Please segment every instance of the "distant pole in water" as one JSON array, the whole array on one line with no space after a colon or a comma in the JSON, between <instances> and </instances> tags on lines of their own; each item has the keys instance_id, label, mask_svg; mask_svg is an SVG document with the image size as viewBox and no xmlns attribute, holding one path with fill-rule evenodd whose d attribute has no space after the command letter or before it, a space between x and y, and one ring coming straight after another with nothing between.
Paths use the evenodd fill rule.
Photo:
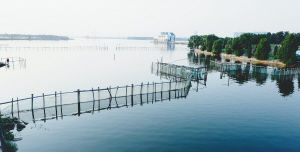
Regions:
<instances>
[{"instance_id":1,"label":"distant pole in water","mask_svg":"<svg viewBox=\"0 0 300 152\"><path fill-rule=\"evenodd\" d=\"M114 61L115 59L115 53L114 55Z\"/></svg>"}]
</instances>

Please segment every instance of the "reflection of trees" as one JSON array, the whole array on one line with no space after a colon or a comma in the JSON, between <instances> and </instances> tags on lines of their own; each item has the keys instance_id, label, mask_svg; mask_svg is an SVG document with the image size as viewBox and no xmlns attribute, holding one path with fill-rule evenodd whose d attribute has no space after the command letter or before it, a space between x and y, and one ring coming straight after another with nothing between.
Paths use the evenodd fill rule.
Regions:
<instances>
[{"instance_id":1,"label":"reflection of trees","mask_svg":"<svg viewBox=\"0 0 300 152\"><path fill-rule=\"evenodd\" d=\"M210 68L208 70L216 69L219 70L222 74L225 73L232 79L236 81L236 83L242 84L248 81L253 80L258 84L261 85L265 84L268 78L267 67L258 67L260 68L251 67L254 69L250 70L251 65L248 62L246 66L245 65L241 66L242 65L234 65L224 71L220 71L220 69L216 68L214 64L210 64L210 60L215 60L215 58L211 56L202 54L200 56L193 53L189 55L189 58L190 62L195 63L199 63L200 61L200 65L206 66ZM294 76L290 75L291 76L276 76L272 75L271 78L272 80L276 80L276 83L279 89L280 94L283 96L287 96L293 93L294 92L294 88L293 81ZM298 76L298 88L300 88L300 73ZM229 62L231 61L225 60L225 62Z\"/></svg>"},{"instance_id":2,"label":"reflection of trees","mask_svg":"<svg viewBox=\"0 0 300 152\"><path fill-rule=\"evenodd\" d=\"M298 89L300 89L300 74L298 74Z\"/></svg>"},{"instance_id":3,"label":"reflection of trees","mask_svg":"<svg viewBox=\"0 0 300 152\"><path fill-rule=\"evenodd\" d=\"M198 56L199 55L195 55L195 53L191 51L191 52L188 53L187 56L188 54L188 59L190 63L194 63L195 64L199 62L197 62Z\"/></svg>"},{"instance_id":4,"label":"reflection of trees","mask_svg":"<svg viewBox=\"0 0 300 152\"><path fill-rule=\"evenodd\" d=\"M294 85L293 80L294 76L292 75L288 76L274 76L272 79L276 80L276 83L279 89L279 94L280 92L282 96L287 96L293 93L294 91Z\"/></svg>"},{"instance_id":5,"label":"reflection of trees","mask_svg":"<svg viewBox=\"0 0 300 152\"><path fill-rule=\"evenodd\" d=\"M205 65L210 66L211 55L207 55L205 58L205 63L204 61Z\"/></svg>"},{"instance_id":6,"label":"reflection of trees","mask_svg":"<svg viewBox=\"0 0 300 152\"><path fill-rule=\"evenodd\" d=\"M257 84L262 85L265 83L268 77L268 74L267 73L253 72L252 75L253 79L255 79Z\"/></svg>"},{"instance_id":7,"label":"reflection of trees","mask_svg":"<svg viewBox=\"0 0 300 152\"><path fill-rule=\"evenodd\" d=\"M230 71L230 77L236 80L238 82L236 83L242 84L248 81L249 81L250 77L249 78L250 68L250 64L246 64L248 65L243 69L241 65L240 67L240 65L236 67L237 69L238 70Z\"/></svg>"}]
</instances>

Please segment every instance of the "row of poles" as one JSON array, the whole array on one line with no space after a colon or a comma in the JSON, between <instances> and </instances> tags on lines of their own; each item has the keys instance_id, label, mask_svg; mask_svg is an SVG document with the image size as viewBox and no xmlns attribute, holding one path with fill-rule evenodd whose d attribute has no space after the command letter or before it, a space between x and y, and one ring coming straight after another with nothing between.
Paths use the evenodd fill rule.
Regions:
<instances>
[{"instance_id":1,"label":"row of poles","mask_svg":"<svg viewBox=\"0 0 300 152\"><path fill-rule=\"evenodd\" d=\"M152 94L152 102L157 100L157 96L156 94L160 92L161 95L159 100L163 100L163 92L165 92L163 86L168 83L168 87L167 91L169 100L171 99L171 91L175 91L175 98L185 96L186 89L189 84L184 80L179 81L175 80L175 87L173 90L171 86L173 82L172 81L159 83L155 83L150 84L149 82L146 84L141 83L140 85L127 85L124 87L120 87L101 89L100 88L88 90L81 90L79 89L75 91L71 92L56 92L52 94L45 95L44 93L40 96L35 96L32 93L30 98L19 99L18 97L15 101L12 97L11 102L2 103L0 105L11 104L11 117L15 117L14 109L16 108L17 112L17 116L20 120L20 112L31 111L33 120L35 120L35 113L34 111L39 109L43 110L44 120L46 120L46 109L53 107L55 108L55 117L58 118L58 112L60 107L61 118L63 116L63 112L62 108L63 104L63 94L76 93L77 95L77 102L70 104L77 104L77 114L80 115L81 111L81 103L89 102L93 102L92 111L101 110L100 103L101 100L109 100L109 105L103 109L111 108L112 101L113 97L114 99L125 97L127 106L127 101L130 96L130 105L133 106L134 104L134 96L140 95L140 104L143 105L143 95L147 94L146 95L148 103L149 99L149 95ZM31 102L30 109L20 110L19 102L24 102L28 100L32 101ZM91 92L92 97L92 101L82 101L81 94L83 92ZM115 95L115 96L112 95L112 89L118 90L120 88L125 88L125 96L117 96L117 90ZM46 98L44 98L48 96L54 96L54 106L46 106ZM42 98L42 103L43 101L42 107L35 107L35 98ZM106 90L110 97L101 99L100 94L101 90ZM139 86L140 88L139 93L134 93L134 88ZM157 85L160 84L161 86L160 91L157 91ZM143 88L147 87L147 92L143 94ZM95 107L95 102L98 101L98 108ZM98 94L98 98L96 99L95 95L96 91ZM151 85L153 86L152 91L149 91ZM116 104L118 108L118 104L116 100ZM16 107L14 107L14 103L16 103Z\"/></svg>"}]
</instances>

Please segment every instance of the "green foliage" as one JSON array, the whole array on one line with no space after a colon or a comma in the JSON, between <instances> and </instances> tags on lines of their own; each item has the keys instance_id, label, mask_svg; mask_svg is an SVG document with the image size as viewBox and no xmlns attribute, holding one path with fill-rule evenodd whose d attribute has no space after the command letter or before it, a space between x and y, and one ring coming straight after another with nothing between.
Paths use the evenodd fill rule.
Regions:
<instances>
[{"instance_id":1,"label":"green foliage","mask_svg":"<svg viewBox=\"0 0 300 152\"><path fill-rule=\"evenodd\" d=\"M248 58L251 58L252 56L252 46L249 42L247 49L246 54Z\"/></svg>"},{"instance_id":2,"label":"green foliage","mask_svg":"<svg viewBox=\"0 0 300 152\"><path fill-rule=\"evenodd\" d=\"M196 35L194 35L189 38L188 47L192 49L199 47L197 45L197 37L199 36Z\"/></svg>"},{"instance_id":3,"label":"green foliage","mask_svg":"<svg viewBox=\"0 0 300 152\"><path fill-rule=\"evenodd\" d=\"M213 51L219 54L220 50L219 46L215 51L213 47L214 46L214 42L219 39L222 39L223 43L222 46L221 51L221 53L223 49L226 54L230 54L234 53L235 55L240 56L244 54L244 51L247 57L253 57L252 46L256 46L255 50L254 55L257 58L264 59L268 59L269 45L263 44L261 44L258 48L258 44L262 41L260 40L264 39L264 43L275 44L279 44L283 43L283 40L286 39L289 34L289 32L284 32L280 31L282 32L272 33L260 34L248 33L244 33L239 36L240 37L232 38L228 37L224 38L220 38L214 35L194 35L190 37L188 45L191 49L196 49L200 48L202 51L206 51L211 52ZM283 61L287 63L288 61L290 64L294 62L294 57L287 59L282 56L285 56L281 53L278 53L278 47L275 47L273 56L277 57L277 59L280 55ZM297 34L294 34L298 42L300 42L300 33L295 33ZM266 49L267 50L262 50L262 49ZM289 61L286 60L291 60Z\"/></svg>"},{"instance_id":4,"label":"green foliage","mask_svg":"<svg viewBox=\"0 0 300 152\"><path fill-rule=\"evenodd\" d=\"M225 53L228 54L232 54L233 50L230 48L225 48Z\"/></svg>"},{"instance_id":5,"label":"green foliage","mask_svg":"<svg viewBox=\"0 0 300 152\"><path fill-rule=\"evenodd\" d=\"M229 42L231 46L232 38L228 37L226 37L222 40L224 40L223 43L223 48L226 48L226 46Z\"/></svg>"},{"instance_id":6,"label":"green foliage","mask_svg":"<svg viewBox=\"0 0 300 152\"><path fill-rule=\"evenodd\" d=\"M17 146L13 141L14 139L14 135L11 130L13 130L15 128L16 124L20 123L16 118L2 117L0 117L0 124L3 132L2 132L4 137L4 141L8 152L16 152L18 150Z\"/></svg>"},{"instance_id":7,"label":"green foliage","mask_svg":"<svg viewBox=\"0 0 300 152\"><path fill-rule=\"evenodd\" d=\"M8 131L4 131L3 133L5 140L7 140L12 141L14 138L14 134L12 132Z\"/></svg>"},{"instance_id":8,"label":"green foliage","mask_svg":"<svg viewBox=\"0 0 300 152\"><path fill-rule=\"evenodd\" d=\"M6 147L8 152L16 152L18 149L17 145L13 142L9 141L5 141Z\"/></svg>"},{"instance_id":9,"label":"green foliage","mask_svg":"<svg viewBox=\"0 0 300 152\"><path fill-rule=\"evenodd\" d=\"M273 56L275 56L275 58L277 58L276 55L278 51L278 46L277 45L274 47Z\"/></svg>"},{"instance_id":10,"label":"green foliage","mask_svg":"<svg viewBox=\"0 0 300 152\"><path fill-rule=\"evenodd\" d=\"M189 40L188 47L192 49L199 49L199 46L201 46L201 47L205 45L206 37L207 36L202 36L194 35L190 37Z\"/></svg>"},{"instance_id":11,"label":"green foliage","mask_svg":"<svg viewBox=\"0 0 300 152\"><path fill-rule=\"evenodd\" d=\"M289 34L285 39L283 42L282 46L278 50L276 55L279 60L288 65L292 65L296 63L296 52L298 48L299 42L297 36L293 34Z\"/></svg>"},{"instance_id":12,"label":"green foliage","mask_svg":"<svg viewBox=\"0 0 300 152\"><path fill-rule=\"evenodd\" d=\"M232 47L232 39L231 39L227 41L225 47L225 53L227 54L231 54L233 52ZM224 41L224 43L225 43L225 42Z\"/></svg>"},{"instance_id":13,"label":"green foliage","mask_svg":"<svg viewBox=\"0 0 300 152\"><path fill-rule=\"evenodd\" d=\"M200 48L201 51L205 51L206 50L206 46L204 45L203 44Z\"/></svg>"},{"instance_id":14,"label":"green foliage","mask_svg":"<svg viewBox=\"0 0 300 152\"><path fill-rule=\"evenodd\" d=\"M263 40L262 38L257 46L256 50L254 54L254 57L257 59L264 60L268 59L268 56L271 50L270 45L270 44L267 38L263 38Z\"/></svg>"},{"instance_id":15,"label":"green foliage","mask_svg":"<svg viewBox=\"0 0 300 152\"><path fill-rule=\"evenodd\" d=\"M241 45L241 42L239 38L235 38L234 40L233 38L232 45L232 50L233 50L235 55L238 56L244 55L243 54L243 49Z\"/></svg>"},{"instance_id":16,"label":"green foliage","mask_svg":"<svg viewBox=\"0 0 300 152\"><path fill-rule=\"evenodd\" d=\"M213 35L208 35L206 38L206 43L205 44L208 52L211 52L212 51L212 47L214 42L215 41L219 39L217 36Z\"/></svg>"},{"instance_id":17,"label":"green foliage","mask_svg":"<svg viewBox=\"0 0 300 152\"><path fill-rule=\"evenodd\" d=\"M249 45L251 45L253 40L252 40L254 36L254 34L250 33L246 33L242 34L239 38L239 43L241 48L248 48Z\"/></svg>"},{"instance_id":18,"label":"green foliage","mask_svg":"<svg viewBox=\"0 0 300 152\"><path fill-rule=\"evenodd\" d=\"M213 53L218 56L221 54L223 46L223 40L221 39L214 41L212 48L213 49Z\"/></svg>"}]
</instances>

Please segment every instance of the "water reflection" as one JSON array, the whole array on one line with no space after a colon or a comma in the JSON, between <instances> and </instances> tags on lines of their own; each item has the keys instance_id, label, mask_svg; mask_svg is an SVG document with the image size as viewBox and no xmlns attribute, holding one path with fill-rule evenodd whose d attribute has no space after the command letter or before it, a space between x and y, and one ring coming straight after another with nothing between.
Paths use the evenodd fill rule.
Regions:
<instances>
[{"instance_id":1,"label":"water reflection","mask_svg":"<svg viewBox=\"0 0 300 152\"><path fill-rule=\"evenodd\" d=\"M298 76L298 89L300 89L300 73Z\"/></svg>"},{"instance_id":2,"label":"water reflection","mask_svg":"<svg viewBox=\"0 0 300 152\"><path fill-rule=\"evenodd\" d=\"M293 94L294 90L294 81L293 83L294 76L292 75L283 77L276 76L272 76L272 80L276 80L276 84L279 89L279 93L283 96L287 96ZM298 79L299 81L299 76Z\"/></svg>"},{"instance_id":3,"label":"water reflection","mask_svg":"<svg viewBox=\"0 0 300 152\"><path fill-rule=\"evenodd\" d=\"M160 48L162 50L174 51L175 49L175 44L171 43L154 43L156 47Z\"/></svg>"},{"instance_id":4,"label":"water reflection","mask_svg":"<svg viewBox=\"0 0 300 152\"><path fill-rule=\"evenodd\" d=\"M209 72L216 71L220 72L220 79L225 78L223 77L228 76L229 79L234 80L235 83L239 84L243 84L252 81L256 82L257 85L265 85L268 79L271 79L272 81L276 81L277 86L279 90L280 95L284 97L290 95L294 93L294 78L298 77L298 88L300 88L300 75L291 74L287 75L283 75L277 74L268 67L266 66L254 67L249 63L245 64L230 66L219 65L214 62L215 61L220 61L223 63L232 63L235 61L231 61L222 59L217 59L209 55L200 54L196 54L192 52L189 52L187 56L188 56L189 62L192 65L202 66L206 66L207 67Z\"/></svg>"}]
</instances>

